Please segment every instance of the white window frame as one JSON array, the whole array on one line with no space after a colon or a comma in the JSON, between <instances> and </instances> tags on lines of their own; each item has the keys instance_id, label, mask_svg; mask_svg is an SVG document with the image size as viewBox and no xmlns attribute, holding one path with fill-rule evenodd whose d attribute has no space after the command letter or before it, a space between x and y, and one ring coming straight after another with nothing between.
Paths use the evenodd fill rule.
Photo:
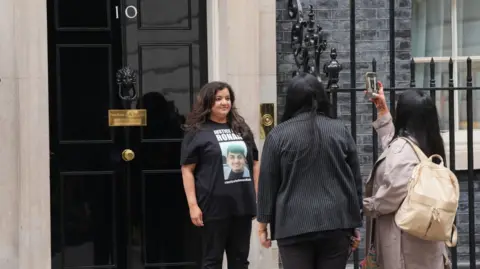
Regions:
<instances>
[{"instance_id":1,"label":"white window frame","mask_svg":"<svg viewBox=\"0 0 480 269\"><path fill-rule=\"evenodd\" d=\"M480 62L480 56L459 56L458 53L457 16L457 0L451 0L451 21L452 43L452 55L447 57L413 57L415 63L429 64L432 58L437 63L448 63L452 58L453 64L454 87L458 87L458 62L466 62L468 57L474 62ZM454 113L455 127L455 156L456 170L467 170L468 168L467 130L460 130L459 125L459 96L458 91L454 91L454 95L455 109ZM474 169L480 169L480 129L473 129ZM449 131L441 133L445 143L445 147L447 158L446 162L449 166Z\"/></svg>"}]
</instances>

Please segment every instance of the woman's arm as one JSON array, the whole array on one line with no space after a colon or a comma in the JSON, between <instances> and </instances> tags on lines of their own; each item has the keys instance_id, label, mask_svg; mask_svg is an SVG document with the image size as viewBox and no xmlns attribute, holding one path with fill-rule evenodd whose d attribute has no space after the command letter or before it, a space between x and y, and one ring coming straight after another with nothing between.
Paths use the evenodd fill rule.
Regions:
<instances>
[{"instance_id":1,"label":"woman's arm","mask_svg":"<svg viewBox=\"0 0 480 269\"><path fill-rule=\"evenodd\" d=\"M180 162L184 189L190 211L190 216L193 224L197 226L203 226L203 215L201 210L198 205L196 196L195 181L194 172L199 159L198 157L200 154L201 145L196 141L195 137L195 133L191 132L186 134L182 143L181 148L181 155Z\"/></svg>"},{"instance_id":2,"label":"woman's arm","mask_svg":"<svg viewBox=\"0 0 480 269\"><path fill-rule=\"evenodd\" d=\"M358 159L357 148L356 144L353 138L348 131L349 130L346 130L347 134L346 133L348 140L348 147L347 158L346 160L353 174L357 191L358 204L360 208L359 208L361 215L363 210L362 210L363 184L360 168L360 164Z\"/></svg>"},{"instance_id":3,"label":"woman's arm","mask_svg":"<svg viewBox=\"0 0 480 269\"><path fill-rule=\"evenodd\" d=\"M195 185L194 175L193 173L195 169L196 165L197 164L190 164L186 165L183 165L181 168L182 175L184 188L189 207L198 205L197 203Z\"/></svg>"},{"instance_id":4,"label":"woman's arm","mask_svg":"<svg viewBox=\"0 0 480 269\"><path fill-rule=\"evenodd\" d=\"M389 153L385 160L385 171L383 175L383 179L378 179L378 182L383 182L383 183L372 197L364 198L363 200L364 214L370 216L374 217L392 213L397 211L407 194L409 178L410 180L414 168L418 163L418 159L414 151L406 141L402 140L398 140L392 144Z\"/></svg>"},{"instance_id":5,"label":"woman's arm","mask_svg":"<svg viewBox=\"0 0 480 269\"><path fill-rule=\"evenodd\" d=\"M181 169L183 181L184 188L190 212L190 216L193 224L197 226L203 226L203 214L201 210L198 205L196 195L195 185L194 172L196 164L188 164L186 165L182 165Z\"/></svg>"},{"instance_id":6,"label":"woman's arm","mask_svg":"<svg viewBox=\"0 0 480 269\"><path fill-rule=\"evenodd\" d=\"M259 158L259 152L257 147L255 141L253 133L247 124L248 133L248 137L247 135L244 139L249 147L249 149L252 153L251 156L253 160L253 168L252 166L253 171L252 175L253 177L255 193L256 197L258 197L258 183L260 167Z\"/></svg>"},{"instance_id":7,"label":"woman's arm","mask_svg":"<svg viewBox=\"0 0 480 269\"><path fill-rule=\"evenodd\" d=\"M276 203L276 199L281 180L280 175L280 168L279 151L272 133L266 137L261 158L261 164L258 183L257 208L257 220L259 224L259 229L258 233L261 245L266 248L271 247L271 239L268 238L267 224L274 222L274 210Z\"/></svg>"},{"instance_id":8,"label":"woman's arm","mask_svg":"<svg viewBox=\"0 0 480 269\"><path fill-rule=\"evenodd\" d=\"M395 127L392 120L391 114L388 112L384 114L378 118L374 123L373 121L373 126L375 129L378 135L381 142L381 146L383 150L384 149L387 148L389 144L392 140L394 135L395 135Z\"/></svg>"},{"instance_id":9,"label":"woman's arm","mask_svg":"<svg viewBox=\"0 0 480 269\"><path fill-rule=\"evenodd\" d=\"M372 98L372 102L373 102L377 109L377 115L378 119L374 122L373 121L373 126L378 134L380 139L382 148L385 149L388 145L392 139L395 133L395 128L393 123L392 118L387 105L383 89L383 86L381 82L378 82L379 86L379 91L376 96Z\"/></svg>"},{"instance_id":10,"label":"woman's arm","mask_svg":"<svg viewBox=\"0 0 480 269\"><path fill-rule=\"evenodd\" d=\"M254 179L255 192L258 198L258 182L260 170L260 162L258 161L253 161L253 181Z\"/></svg>"},{"instance_id":11,"label":"woman's arm","mask_svg":"<svg viewBox=\"0 0 480 269\"><path fill-rule=\"evenodd\" d=\"M261 158L261 164L258 183L258 201L257 205L258 209L257 220L261 223L270 223L272 220L280 179L280 175L279 170L280 168L276 143L271 134L266 137Z\"/></svg>"}]
</instances>

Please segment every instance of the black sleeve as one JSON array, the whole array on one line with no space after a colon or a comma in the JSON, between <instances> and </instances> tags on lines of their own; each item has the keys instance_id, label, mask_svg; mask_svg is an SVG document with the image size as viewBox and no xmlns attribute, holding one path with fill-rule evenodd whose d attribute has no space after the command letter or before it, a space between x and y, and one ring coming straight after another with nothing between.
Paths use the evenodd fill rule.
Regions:
<instances>
[{"instance_id":1,"label":"black sleeve","mask_svg":"<svg viewBox=\"0 0 480 269\"><path fill-rule=\"evenodd\" d=\"M198 143L197 134L194 132L187 132L182 142L181 148L181 152L180 165L195 164L198 162L200 145Z\"/></svg>"},{"instance_id":2,"label":"black sleeve","mask_svg":"<svg viewBox=\"0 0 480 269\"><path fill-rule=\"evenodd\" d=\"M250 128L249 126L248 128L248 134L245 138L244 136L244 140L251 151L252 155L251 154L253 161L258 161L259 159L259 152L257 147L255 141L253 133Z\"/></svg>"},{"instance_id":3,"label":"black sleeve","mask_svg":"<svg viewBox=\"0 0 480 269\"><path fill-rule=\"evenodd\" d=\"M280 159L279 161L280 152L272 135L268 135L265 141L261 158L259 179L258 186L258 209L257 220L262 223L272 223L274 214L274 209L276 202L277 193L281 182L279 170L280 168Z\"/></svg>"},{"instance_id":4,"label":"black sleeve","mask_svg":"<svg viewBox=\"0 0 480 269\"><path fill-rule=\"evenodd\" d=\"M348 130L347 131L347 141L348 145L347 160L346 160L353 174L355 181L357 192L359 206L361 214L362 214L363 206L363 182L361 174L359 161L358 159L357 148L356 144L353 138Z\"/></svg>"}]
</instances>

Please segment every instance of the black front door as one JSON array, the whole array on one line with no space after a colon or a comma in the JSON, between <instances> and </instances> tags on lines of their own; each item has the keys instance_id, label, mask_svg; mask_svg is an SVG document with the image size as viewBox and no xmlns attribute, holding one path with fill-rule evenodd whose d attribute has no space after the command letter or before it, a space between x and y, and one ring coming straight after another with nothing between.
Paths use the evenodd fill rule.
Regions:
<instances>
[{"instance_id":1,"label":"black front door","mask_svg":"<svg viewBox=\"0 0 480 269\"><path fill-rule=\"evenodd\" d=\"M198 268L200 251L198 232L190 223L179 167L180 144L183 134L181 127L191 106L195 93L206 80L206 0L48 0L49 36L51 187L52 268L114 268L123 269ZM147 109L147 125L143 127L108 127L108 109ZM138 99L131 102L122 101L118 95L116 73L125 66L137 72L135 88L139 92ZM134 159L122 158L122 152L134 152Z\"/></svg>"}]
</instances>

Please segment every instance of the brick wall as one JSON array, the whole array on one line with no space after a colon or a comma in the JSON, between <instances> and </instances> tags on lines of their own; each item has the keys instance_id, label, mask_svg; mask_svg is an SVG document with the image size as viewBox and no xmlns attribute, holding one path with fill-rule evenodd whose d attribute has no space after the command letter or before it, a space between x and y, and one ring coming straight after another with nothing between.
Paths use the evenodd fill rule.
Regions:
<instances>
[{"instance_id":1,"label":"brick wall","mask_svg":"<svg viewBox=\"0 0 480 269\"><path fill-rule=\"evenodd\" d=\"M355 57L356 87L361 88L364 84L364 73L372 69L371 64L373 57L377 62L377 74L379 78L386 86L390 86L389 10L388 1L382 0L357 0L355 10L356 14L355 29ZM340 75L339 87L351 87L350 74L351 70L350 57L350 0L301 0L305 15L308 11L309 4L313 5L317 21L323 29L328 41L328 47L321 57L321 67L330 60L329 53L331 48L337 48L338 60L344 67ZM277 40L277 99L279 120L282 116L285 102L286 86L296 68L290 46L291 28L296 19L289 19L287 8L287 0L276 0ZM395 87L408 86L410 77L409 68L409 61L411 57L411 12L412 0L396 0L395 5ZM371 104L364 99L363 93L358 93L356 105L357 135L357 142L363 177L367 176L372 167L373 161L372 131L371 127L372 115ZM468 261L468 204L466 183L461 183L462 190L461 203L459 209L459 242L458 253L459 261ZM351 102L349 93L339 93L338 98L337 111L339 117L349 126L351 121L350 108ZM479 213L475 212L476 218L480 220L480 208ZM326 77L322 73L322 79L326 82ZM476 189L480 188L476 184Z\"/></svg>"},{"instance_id":2,"label":"brick wall","mask_svg":"<svg viewBox=\"0 0 480 269\"><path fill-rule=\"evenodd\" d=\"M388 1L382 0L371 0L367 1L356 1L356 37L355 44L356 48L355 65L357 87L364 87L364 73L372 70L371 62L375 58L377 62L377 74L379 78L387 87L389 83L389 24ZM301 0L305 14L310 4L314 6L317 21L323 29L328 41L328 49L322 54L321 61L322 66L330 60L329 52L331 48L336 48L338 55L337 59L343 66L339 83L339 87L351 87L350 74L351 70L350 57L350 11L349 0ZM281 119L285 102L286 86L296 68L290 46L291 28L295 20L288 17L287 4L287 0L277 0L277 61L278 65L277 92L278 114ZM396 85L401 87L409 84L409 60L411 56L410 43L410 29L411 7L410 0L397 1L395 19L396 30L395 34L396 58L395 62ZM360 92L357 96L356 108L357 114L357 139L362 167L362 174L368 175L372 164L372 131L371 127L372 115L371 104L364 99L364 94ZM345 120L346 124L350 124L351 117L350 112L350 93L339 93L337 108L339 118ZM322 73L322 79L327 80Z\"/></svg>"},{"instance_id":3,"label":"brick wall","mask_svg":"<svg viewBox=\"0 0 480 269\"><path fill-rule=\"evenodd\" d=\"M457 213L458 244L457 246L458 258L459 262L463 263L467 263L469 259L469 232L468 199L468 186L467 178L468 180L468 175L467 171L463 171L456 174L460 182L460 196L459 207ZM480 246L480 220L480 186L478 183L478 179L480 179L480 170L475 171L476 182L474 183L475 217L475 242L476 246L475 248L477 264L480 260L480 248L477 246Z\"/></svg>"}]
</instances>

